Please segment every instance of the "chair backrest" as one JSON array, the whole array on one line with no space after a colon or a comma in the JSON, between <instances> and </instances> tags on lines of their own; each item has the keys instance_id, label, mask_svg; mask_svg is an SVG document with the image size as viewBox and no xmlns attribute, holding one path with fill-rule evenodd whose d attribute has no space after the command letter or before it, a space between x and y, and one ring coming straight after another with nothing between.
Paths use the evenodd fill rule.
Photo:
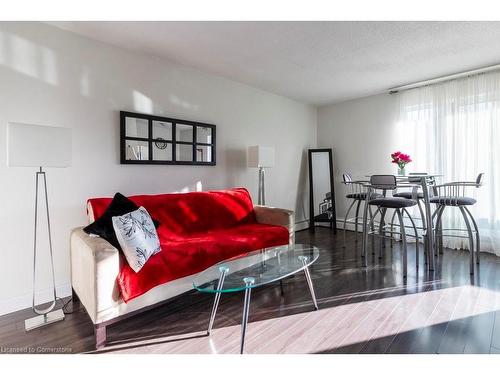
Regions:
<instances>
[{"instance_id":1,"label":"chair backrest","mask_svg":"<svg viewBox=\"0 0 500 375\"><path fill-rule=\"evenodd\" d=\"M478 187L482 186L483 179L484 175L484 173L481 173L477 176L476 181L476 186Z\"/></svg>"},{"instance_id":2,"label":"chair backrest","mask_svg":"<svg viewBox=\"0 0 500 375\"><path fill-rule=\"evenodd\" d=\"M344 183L349 183L353 181L352 176L350 173L344 173L343 175L343 179Z\"/></svg>"},{"instance_id":3,"label":"chair backrest","mask_svg":"<svg viewBox=\"0 0 500 375\"><path fill-rule=\"evenodd\" d=\"M386 190L392 190L396 189L396 177L393 175L372 175L370 178L370 183L375 189Z\"/></svg>"}]
</instances>

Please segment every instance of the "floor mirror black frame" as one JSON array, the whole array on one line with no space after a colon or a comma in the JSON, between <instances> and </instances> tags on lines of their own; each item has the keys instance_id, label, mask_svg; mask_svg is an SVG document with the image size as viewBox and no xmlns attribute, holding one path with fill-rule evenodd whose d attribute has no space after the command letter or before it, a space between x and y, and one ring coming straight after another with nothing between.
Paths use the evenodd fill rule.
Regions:
<instances>
[{"instance_id":1,"label":"floor mirror black frame","mask_svg":"<svg viewBox=\"0 0 500 375\"><path fill-rule=\"evenodd\" d=\"M334 190L333 169L333 150L330 148L321 148L319 149L309 149L308 152L309 180L309 194L310 198L309 211L309 229L314 231L317 223L329 223L331 229L337 234L336 213L335 194ZM314 153L328 153L329 167L329 176L331 197L330 195L331 203L331 217L329 217L327 213L321 213L315 216L314 191L314 187L313 168L312 161Z\"/></svg>"}]
</instances>

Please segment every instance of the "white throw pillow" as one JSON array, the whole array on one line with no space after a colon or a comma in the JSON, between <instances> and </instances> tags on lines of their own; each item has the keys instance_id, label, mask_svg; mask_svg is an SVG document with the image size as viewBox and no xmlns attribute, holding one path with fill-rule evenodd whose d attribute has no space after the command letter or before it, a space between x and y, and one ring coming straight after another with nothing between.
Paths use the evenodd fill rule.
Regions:
<instances>
[{"instance_id":1,"label":"white throw pillow","mask_svg":"<svg viewBox=\"0 0 500 375\"><path fill-rule=\"evenodd\" d=\"M137 273L144 265L151 256L161 251L160 244L156 229L150 215L144 207L140 207L136 210L120 216L116 216L112 217L113 226L116 236L124 254L131 268Z\"/></svg>"}]
</instances>

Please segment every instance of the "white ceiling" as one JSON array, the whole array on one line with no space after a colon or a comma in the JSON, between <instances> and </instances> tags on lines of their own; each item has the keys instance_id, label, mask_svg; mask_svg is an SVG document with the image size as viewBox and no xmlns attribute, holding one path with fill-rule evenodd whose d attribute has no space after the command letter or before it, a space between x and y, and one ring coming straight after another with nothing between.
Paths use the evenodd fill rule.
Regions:
<instances>
[{"instance_id":1,"label":"white ceiling","mask_svg":"<svg viewBox=\"0 0 500 375\"><path fill-rule=\"evenodd\" d=\"M50 22L55 26L121 47L153 55L301 101L317 105L333 103L383 92L392 87L493 64L500 64L500 22L345 22Z\"/></svg>"}]
</instances>

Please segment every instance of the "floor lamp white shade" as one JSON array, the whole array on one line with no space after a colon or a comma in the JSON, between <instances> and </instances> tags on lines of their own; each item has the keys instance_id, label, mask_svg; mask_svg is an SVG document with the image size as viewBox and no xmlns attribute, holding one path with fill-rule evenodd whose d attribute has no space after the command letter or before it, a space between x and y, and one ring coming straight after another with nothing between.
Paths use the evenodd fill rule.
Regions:
<instances>
[{"instance_id":1,"label":"floor lamp white shade","mask_svg":"<svg viewBox=\"0 0 500 375\"><path fill-rule=\"evenodd\" d=\"M247 166L257 168L270 168L274 167L275 163L275 151L273 147L263 146L249 146L248 151Z\"/></svg>"},{"instance_id":2,"label":"floor lamp white shade","mask_svg":"<svg viewBox=\"0 0 500 375\"><path fill-rule=\"evenodd\" d=\"M256 146L249 146L247 150L247 166L253 168L259 168L259 177L258 200L258 205L265 205L265 175L264 168L270 168L274 167L275 163L275 151L273 147L263 146L258 145Z\"/></svg>"},{"instance_id":3,"label":"floor lamp white shade","mask_svg":"<svg viewBox=\"0 0 500 375\"><path fill-rule=\"evenodd\" d=\"M25 321L25 330L31 330L64 319L64 313L62 309L55 310L57 299L56 293L50 220L46 175L42 167L70 167L72 160L72 136L71 129L58 127L36 125L10 122L7 128L7 164L11 167L38 167L35 177L35 193L33 259L33 290L32 309L38 315ZM51 305L44 309L37 308L35 301L36 271L37 245L38 202L39 184L41 178L44 192L49 247L53 297Z\"/></svg>"}]
</instances>

